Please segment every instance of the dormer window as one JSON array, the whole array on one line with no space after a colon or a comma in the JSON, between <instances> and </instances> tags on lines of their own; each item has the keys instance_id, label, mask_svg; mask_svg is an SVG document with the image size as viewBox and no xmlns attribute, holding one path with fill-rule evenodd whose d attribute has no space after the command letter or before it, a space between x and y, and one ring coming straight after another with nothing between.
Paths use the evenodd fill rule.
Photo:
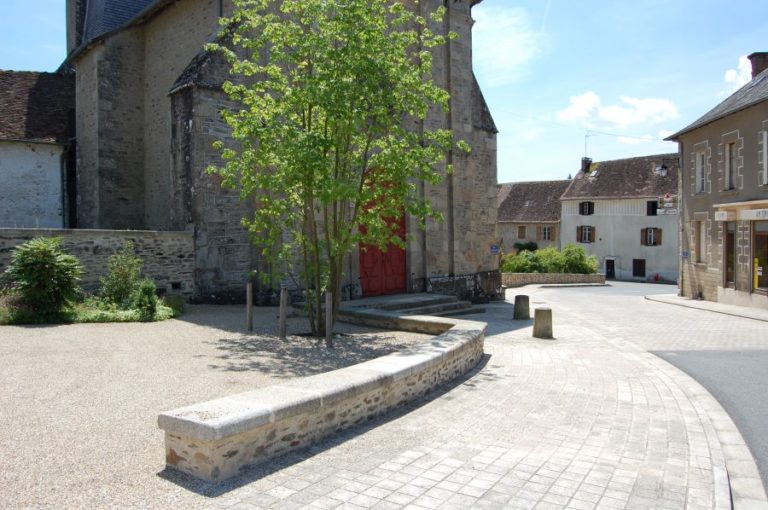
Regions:
<instances>
[{"instance_id":1,"label":"dormer window","mask_svg":"<svg viewBox=\"0 0 768 510\"><path fill-rule=\"evenodd\" d=\"M594 213L594 202L588 201L584 201L586 202L580 202L579 205L579 215L593 215Z\"/></svg>"}]
</instances>

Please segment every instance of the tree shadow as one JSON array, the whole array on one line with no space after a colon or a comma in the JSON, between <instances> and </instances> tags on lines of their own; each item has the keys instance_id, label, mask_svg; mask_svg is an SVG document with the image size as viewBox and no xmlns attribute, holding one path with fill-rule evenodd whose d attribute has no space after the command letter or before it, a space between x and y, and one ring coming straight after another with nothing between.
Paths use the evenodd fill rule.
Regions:
<instances>
[{"instance_id":1,"label":"tree shadow","mask_svg":"<svg viewBox=\"0 0 768 510\"><path fill-rule=\"evenodd\" d=\"M483 391L484 385L505 378L496 370L496 366L488 368L488 363L491 358L490 354L484 354L474 368L463 375L438 387L423 397L402 405L368 421L322 439L313 444L256 465L242 467L239 475L220 482L208 482L168 467L157 473L157 476L197 494L210 498L215 498L271 475L281 470L292 466L344 443L380 426L397 419L437 399L445 396L460 385L471 391ZM445 398L451 399L449 395Z\"/></svg>"}]
</instances>

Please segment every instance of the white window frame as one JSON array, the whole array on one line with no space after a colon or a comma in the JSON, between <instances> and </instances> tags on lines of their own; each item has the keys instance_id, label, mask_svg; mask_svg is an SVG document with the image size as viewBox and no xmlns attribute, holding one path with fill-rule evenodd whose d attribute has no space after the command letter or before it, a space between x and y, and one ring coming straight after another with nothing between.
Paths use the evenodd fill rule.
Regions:
<instances>
[{"instance_id":1,"label":"white window frame","mask_svg":"<svg viewBox=\"0 0 768 510\"><path fill-rule=\"evenodd\" d=\"M657 228L651 227L650 227L646 229L646 245L649 246L657 246L656 240L657 236L656 234Z\"/></svg>"},{"instance_id":2,"label":"white window frame","mask_svg":"<svg viewBox=\"0 0 768 510\"><path fill-rule=\"evenodd\" d=\"M590 239L593 226L582 226L582 234L581 238L580 243L589 243L593 242Z\"/></svg>"},{"instance_id":3,"label":"white window frame","mask_svg":"<svg viewBox=\"0 0 768 510\"><path fill-rule=\"evenodd\" d=\"M542 240L549 241L553 240L552 239L551 230L552 226L542 226Z\"/></svg>"}]
</instances>

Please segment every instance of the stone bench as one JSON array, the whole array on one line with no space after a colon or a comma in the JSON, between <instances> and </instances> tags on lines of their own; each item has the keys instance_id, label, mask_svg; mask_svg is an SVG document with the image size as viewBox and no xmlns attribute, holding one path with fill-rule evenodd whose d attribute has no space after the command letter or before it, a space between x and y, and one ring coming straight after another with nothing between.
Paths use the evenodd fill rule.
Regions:
<instances>
[{"instance_id":1,"label":"stone bench","mask_svg":"<svg viewBox=\"0 0 768 510\"><path fill-rule=\"evenodd\" d=\"M325 437L378 416L393 408L423 396L436 387L469 371L482 359L486 323L442 318L408 316L408 322L421 320L436 328L438 323L448 330L428 341L405 350L335 371L297 379L281 384L193 405L159 414L158 426L165 431L166 466L209 481L220 481L237 474L242 467L262 462L289 451L305 447Z\"/></svg>"}]
</instances>

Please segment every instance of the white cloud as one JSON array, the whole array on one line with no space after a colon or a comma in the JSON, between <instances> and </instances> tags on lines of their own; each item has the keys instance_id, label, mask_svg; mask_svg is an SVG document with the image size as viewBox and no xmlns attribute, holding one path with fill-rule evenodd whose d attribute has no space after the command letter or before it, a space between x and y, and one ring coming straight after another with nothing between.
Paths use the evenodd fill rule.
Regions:
<instances>
[{"instance_id":1,"label":"white cloud","mask_svg":"<svg viewBox=\"0 0 768 510\"><path fill-rule=\"evenodd\" d=\"M583 94L571 97L569 106L557 113L557 118L561 121L572 123L579 123L589 128L594 128L599 120L613 128L623 129L634 125L651 124L656 124L679 117L678 109L672 101L662 98L636 98L628 96L620 96L620 104L603 105L600 97L591 90Z\"/></svg>"},{"instance_id":2,"label":"white cloud","mask_svg":"<svg viewBox=\"0 0 768 510\"><path fill-rule=\"evenodd\" d=\"M658 132L658 137L663 140L664 139L670 136L675 132L668 130L666 130L663 129Z\"/></svg>"},{"instance_id":3,"label":"white cloud","mask_svg":"<svg viewBox=\"0 0 768 510\"><path fill-rule=\"evenodd\" d=\"M724 79L727 86L727 93L731 93L737 90L751 80L751 63L747 57L748 56L740 56L738 62L736 69L727 69L724 74Z\"/></svg>"},{"instance_id":4,"label":"white cloud","mask_svg":"<svg viewBox=\"0 0 768 510\"><path fill-rule=\"evenodd\" d=\"M476 23L473 29L473 57L475 70L481 83L489 87L503 86L514 82L521 77L528 63L542 53L545 41L543 33L534 28L527 12L523 8L491 6L481 4L471 10Z\"/></svg>"}]
</instances>

